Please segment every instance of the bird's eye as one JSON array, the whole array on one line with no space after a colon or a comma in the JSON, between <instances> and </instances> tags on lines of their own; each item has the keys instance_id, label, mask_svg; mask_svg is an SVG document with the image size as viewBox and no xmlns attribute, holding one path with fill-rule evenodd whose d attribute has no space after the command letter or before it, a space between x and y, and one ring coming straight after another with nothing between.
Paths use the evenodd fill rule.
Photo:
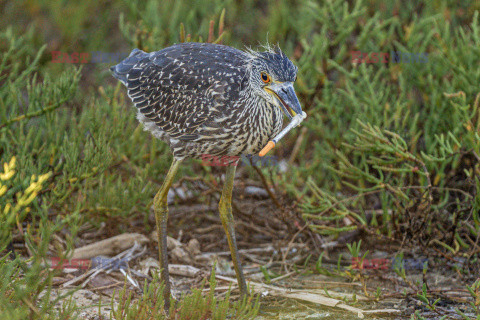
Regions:
<instances>
[{"instance_id":1,"label":"bird's eye","mask_svg":"<svg viewBox=\"0 0 480 320\"><path fill-rule=\"evenodd\" d=\"M261 74L261 78L264 83L269 83L271 81L270 77L267 73L263 72Z\"/></svg>"}]
</instances>

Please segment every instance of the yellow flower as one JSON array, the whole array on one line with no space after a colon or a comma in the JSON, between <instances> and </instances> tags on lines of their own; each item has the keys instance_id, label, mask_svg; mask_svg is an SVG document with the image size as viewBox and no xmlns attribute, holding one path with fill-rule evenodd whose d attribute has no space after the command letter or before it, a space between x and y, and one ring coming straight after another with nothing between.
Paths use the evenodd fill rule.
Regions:
<instances>
[{"instance_id":1,"label":"yellow flower","mask_svg":"<svg viewBox=\"0 0 480 320\"><path fill-rule=\"evenodd\" d=\"M51 172L49 172L45 174L39 176L38 181L40 184L44 184L42 183L44 182L51 176Z\"/></svg>"},{"instance_id":2,"label":"yellow flower","mask_svg":"<svg viewBox=\"0 0 480 320\"><path fill-rule=\"evenodd\" d=\"M17 157L13 156L10 161L9 165L10 169L14 169L15 167L16 162L16 158Z\"/></svg>"},{"instance_id":3,"label":"yellow flower","mask_svg":"<svg viewBox=\"0 0 480 320\"><path fill-rule=\"evenodd\" d=\"M44 182L50 177L51 173L50 172L46 174L44 174L39 176L36 182L34 180L36 179L36 175L32 175L31 182L30 186L26 189L24 193L27 194L29 194L33 192L38 192L41 190L43 182Z\"/></svg>"},{"instance_id":4,"label":"yellow flower","mask_svg":"<svg viewBox=\"0 0 480 320\"><path fill-rule=\"evenodd\" d=\"M38 183L36 182L31 182L30 186L24 191L25 194L29 194L36 190L38 186Z\"/></svg>"},{"instance_id":5,"label":"yellow flower","mask_svg":"<svg viewBox=\"0 0 480 320\"><path fill-rule=\"evenodd\" d=\"M31 193L27 198L27 194L26 194L20 199L19 200L17 206L22 207L24 207L28 205L36 198L37 194L36 190L35 192Z\"/></svg>"},{"instance_id":6,"label":"yellow flower","mask_svg":"<svg viewBox=\"0 0 480 320\"><path fill-rule=\"evenodd\" d=\"M0 183L1 188L0 186L0 196L3 196L6 192L8 190L7 187L8 186L2 185Z\"/></svg>"},{"instance_id":7,"label":"yellow flower","mask_svg":"<svg viewBox=\"0 0 480 320\"><path fill-rule=\"evenodd\" d=\"M5 171L4 173L0 174L0 180L9 180L15 173L14 169L9 171Z\"/></svg>"},{"instance_id":8,"label":"yellow flower","mask_svg":"<svg viewBox=\"0 0 480 320\"><path fill-rule=\"evenodd\" d=\"M14 170L16 162L16 158L14 157L13 156L9 163L4 163L4 173L1 173L0 175L0 179L3 180L7 180L11 178L15 173L15 170Z\"/></svg>"}]
</instances>

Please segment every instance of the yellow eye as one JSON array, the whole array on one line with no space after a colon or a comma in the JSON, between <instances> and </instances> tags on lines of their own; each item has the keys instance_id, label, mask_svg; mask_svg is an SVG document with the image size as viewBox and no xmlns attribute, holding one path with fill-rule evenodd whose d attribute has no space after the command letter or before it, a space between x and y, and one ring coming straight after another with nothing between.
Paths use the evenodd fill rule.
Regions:
<instances>
[{"instance_id":1,"label":"yellow eye","mask_svg":"<svg viewBox=\"0 0 480 320\"><path fill-rule=\"evenodd\" d=\"M271 81L270 77L267 73L263 72L261 74L261 78L264 83L269 83Z\"/></svg>"}]
</instances>

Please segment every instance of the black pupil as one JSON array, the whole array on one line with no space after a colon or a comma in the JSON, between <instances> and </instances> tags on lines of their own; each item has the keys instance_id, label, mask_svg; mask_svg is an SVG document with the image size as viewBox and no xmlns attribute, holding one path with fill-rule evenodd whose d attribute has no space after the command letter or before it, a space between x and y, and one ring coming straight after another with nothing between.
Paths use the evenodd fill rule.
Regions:
<instances>
[{"instance_id":1,"label":"black pupil","mask_svg":"<svg viewBox=\"0 0 480 320\"><path fill-rule=\"evenodd\" d=\"M267 81L268 80L268 76L264 73L262 73L262 80Z\"/></svg>"}]
</instances>

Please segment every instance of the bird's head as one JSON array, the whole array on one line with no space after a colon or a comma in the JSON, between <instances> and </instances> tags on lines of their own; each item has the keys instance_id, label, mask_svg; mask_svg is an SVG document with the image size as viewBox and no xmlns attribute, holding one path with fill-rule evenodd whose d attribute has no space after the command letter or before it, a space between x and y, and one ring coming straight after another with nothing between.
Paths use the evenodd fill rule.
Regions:
<instances>
[{"instance_id":1,"label":"bird's head","mask_svg":"<svg viewBox=\"0 0 480 320\"><path fill-rule=\"evenodd\" d=\"M300 104L294 90L293 83L295 82L298 69L278 47L272 48L268 47L266 52L258 52L251 50L248 51L251 57L250 66L251 66L250 79L251 88L255 94L260 96L270 103L283 110L290 119L297 114L302 113Z\"/></svg>"}]
</instances>

